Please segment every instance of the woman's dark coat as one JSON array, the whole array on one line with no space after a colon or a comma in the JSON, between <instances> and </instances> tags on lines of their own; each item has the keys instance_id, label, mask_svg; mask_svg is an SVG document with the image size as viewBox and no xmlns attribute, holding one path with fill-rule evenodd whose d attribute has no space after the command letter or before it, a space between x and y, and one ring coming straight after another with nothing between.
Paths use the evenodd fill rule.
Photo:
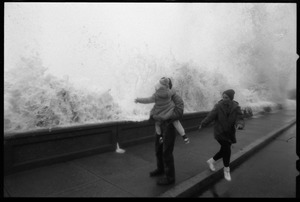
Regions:
<instances>
[{"instance_id":1,"label":"woman's dark coat","mask_svg":"<svg viewBox=\"0 0 300 202\"><path fill-rule=\"evenodd\" d=\"M221 141L226 141L232 143L236 143L236 134L235 136L236 130L236 125L239 124L243 129L244 125L243 114L238 103L239 102L237 102L233 100L220 100L214 107L210 113L207 116L201 123L203 127L207 126L210 122L215 121L214 126L214 136L216 140Z\"/></svg>"}]
</instances>

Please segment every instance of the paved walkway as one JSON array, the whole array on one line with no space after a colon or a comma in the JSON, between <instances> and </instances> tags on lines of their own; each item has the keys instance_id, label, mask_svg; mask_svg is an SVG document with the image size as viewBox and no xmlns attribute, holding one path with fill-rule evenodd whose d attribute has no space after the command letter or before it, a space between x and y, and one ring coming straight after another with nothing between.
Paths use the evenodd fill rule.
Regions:
<instances>
[{"instance_id":1,"label":"paved walkway","mask_svg":"<svg viewBox=\"0 0 300 202\"><path fill-rule=\"evenodd\" d=\"M206 160L211 157L220 147L213 137L212 128L206 128L201 131L194 131L187 134L192 142L186 146L180 136L177 136L174 151L176 178L176 184L165 186L160 186L156 185L157 178L149 178L149 172L155 169L154 142L150 142L125 148L126 152L122 154L111 152L104 153L48 166L33 169L9 175L4 177L4 197L144 197L173 196L169 193L188 181L200 173L207 172ZM233 144L232 153L233 155L269 133L295 121L296 115L296 110L281 110L281 111L256 118L246 120L246 124L245 129L237 132L237 144Z\"/></svg>"},{"instance_id":2,"label":"paved walkway","mask_svg":"<svg viewBox=\"0 0 300 202\"><path fill-rule=\"evenodd\" d=\"M232 172L231 176L233 180L232 182L228 182L223 178L208 188L209 189L202 193L197 197L220 198L260 197L263 198L296 198L296 177L299 173L296 168L296 162L298 158L296 152L296 126L295 124L283 133L282 133L267 145L253 155L246 161L239 166Z\"/></svg>"}]
</instances>

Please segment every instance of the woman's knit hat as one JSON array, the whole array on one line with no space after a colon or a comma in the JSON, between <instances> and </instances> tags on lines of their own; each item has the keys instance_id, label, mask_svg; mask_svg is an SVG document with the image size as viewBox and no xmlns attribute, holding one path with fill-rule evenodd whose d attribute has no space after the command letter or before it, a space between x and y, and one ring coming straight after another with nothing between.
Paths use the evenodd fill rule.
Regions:
<instances>
[{"instance_id":1,"label":"woman's knit hat","mask_svg":"<svg viewBox=\"0 0 300 202\"><path fill-rule=\"evenodd\" d=\"M231 100L235 99L234 98L235 91L232 89L231 89L224 91L223 94L226 94L230 99Z\"/></svg>"},{"instance_id":2,"label":"woman's knit hat","mask_svg":"<svg viewBox=\"0 0 300 202\"><path fill-rule=\"evenodd\" d=\"M159 81L160 84L168 88L169 88L169 79L165 77L162 77Z\"/></svg>"}]
</instances>

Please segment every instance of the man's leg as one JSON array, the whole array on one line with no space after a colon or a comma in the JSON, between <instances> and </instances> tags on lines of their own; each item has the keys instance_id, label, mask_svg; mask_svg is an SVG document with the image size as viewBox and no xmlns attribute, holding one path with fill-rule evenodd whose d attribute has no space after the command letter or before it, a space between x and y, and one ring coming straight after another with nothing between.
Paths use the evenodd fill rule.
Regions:
<instances>
[{"instance_id":1,"label":"man's leg","mask_svg":"<svg viewBox=\"0 0 300 202\"><path fill-rule=\"evenodd\" d=\"M163 126L163 135L164 141L162 145L163 145L162 152L162 157L163 159L165 176L161 179L158 182L159 185L164 185L171 184L175 182L175 168L174 161L173 152L175 141L176 136L175 129L172 123L165 123L167 124Z\"/></svg>"},{"instance_id":2,"label":"man's leg","mask_svg":"<svg viewBox=\"0 0 300 202\"><path fill-rule=\"evenodd\" d=\"M155 134L155 152L157 167L154 171L150 172L150 176L152 177L164 174L164 170L163 155L163 144L161 144L159 138L160 140L160 136L159 136Z\"/></svg>"}]
</instances>

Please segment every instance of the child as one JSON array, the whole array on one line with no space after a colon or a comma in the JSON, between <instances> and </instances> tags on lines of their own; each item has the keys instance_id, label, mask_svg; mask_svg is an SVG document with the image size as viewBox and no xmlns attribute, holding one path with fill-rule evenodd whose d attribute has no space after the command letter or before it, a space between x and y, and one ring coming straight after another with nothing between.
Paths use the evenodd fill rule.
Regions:
<instances>
[{"instance_id":1,"label":"child","mask_svg":"<svg viewBox=\"0 0 300 202\"><path fill-rule=\"evenodd\" d=\"M155 121L155 125L156 133L160 137L160 141L162 144L162 137L160 125L162 121L169 119L173 112L175 105L171 98L175 93L175 91L169 88L169 79L164 77L159 80L159 81L155 86L155 92L151 97L147 98L136 98L135 101L137 103L141 103L145 104L152 103L156 103L151 111L150 117L151 115ZM177 120L172 123L182 137L185 143L187 144L189 143L189 139L186 135L184 129L181 124L181 123Z\"/></svg>"}]
</instances>

